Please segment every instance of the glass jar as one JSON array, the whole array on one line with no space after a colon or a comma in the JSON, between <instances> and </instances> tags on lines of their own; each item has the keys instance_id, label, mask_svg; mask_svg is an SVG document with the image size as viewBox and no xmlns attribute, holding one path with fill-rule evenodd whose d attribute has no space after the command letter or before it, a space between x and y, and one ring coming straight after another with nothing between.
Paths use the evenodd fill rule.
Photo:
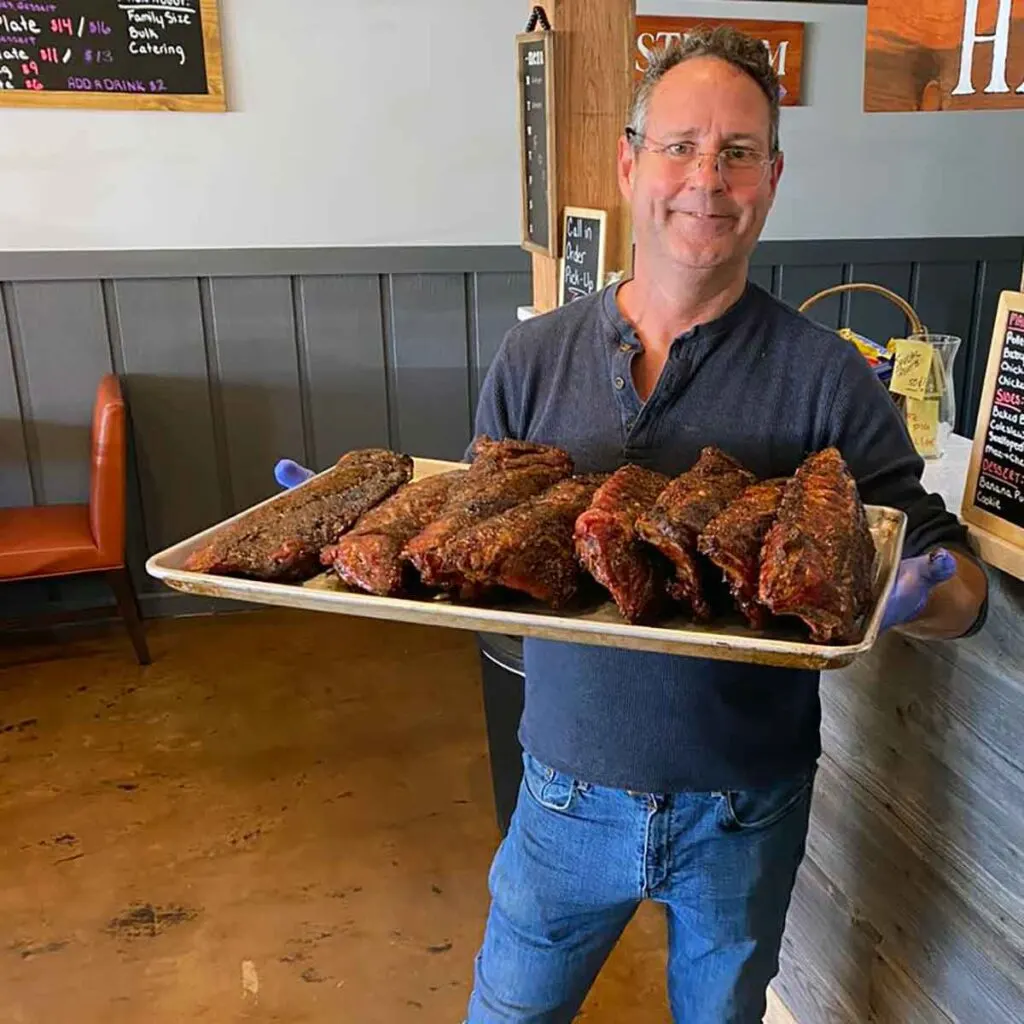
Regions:
<instances>
[{"instance_id":1,"label":"glass jar","mask_svg":"<svg viewBox=\"0 0 1024 1024\"><path fill-rule=\"evenodd\" d=\"M925 402L938 401L938 423L935 448L921 453L927 459L941 459L945 453L949 436L953 433L956 421L956 401L954 375L954 365L962 340L959 336L929 333L909 334L907 340L926 343L931 347L933 355L932 367L926 391Z\"/></svg>"}]
</instances>

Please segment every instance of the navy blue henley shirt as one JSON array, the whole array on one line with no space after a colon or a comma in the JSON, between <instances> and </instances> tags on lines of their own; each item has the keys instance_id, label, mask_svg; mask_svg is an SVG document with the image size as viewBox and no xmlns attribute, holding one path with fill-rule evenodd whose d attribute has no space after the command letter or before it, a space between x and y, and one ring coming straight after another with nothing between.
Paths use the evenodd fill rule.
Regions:
<instances>
[{"instance_id":1,"label":"navy blue henley shirt","mask_svg":"<svg viewBox=\"0 0 1024 1024\"><path fill-rule=\"evenodd\" d=\"M735 305L718 319L675 338L665 368L646 403L633 386L630 363L643 346L617 307L615 285L514 327L505 337L481 389L475 433L558 445L573 456L578 472L611 471L628 461L673 476L691 467L704 445L718 445L762 478L792 474L808 454L835 445L856 477L863 501L903 509L909 517L905 555L919 554L938 543L966 546L966 532L937 495L927 495L920 482L923 467L894 403L854 346L796 312L752 283ZM524 642L525 708L519 731L523 747L541 761L586 782L649 793L767 786L809 769L821 754L818 673L526 638Z\"/></svg>"}]
</instances>

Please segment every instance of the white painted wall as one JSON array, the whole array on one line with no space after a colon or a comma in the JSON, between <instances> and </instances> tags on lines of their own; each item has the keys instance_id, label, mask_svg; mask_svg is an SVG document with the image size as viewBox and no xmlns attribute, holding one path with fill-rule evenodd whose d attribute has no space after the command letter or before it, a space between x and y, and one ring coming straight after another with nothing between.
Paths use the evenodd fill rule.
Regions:
<instances>
[{"instance_id":1,"label":"white painted wall","mask_svg":"<svg viewBox=\"0 0 1024 1024\"><path fill-rule=\"evenodd\" d=\"M1024 202L1020 185L1024 162L1024 111L942 113L864 114L863 91L867 9L859 6L717 0L638 0L638 13L757 18L809 22L804 77L805 107L783 109L781 131L786 167L775 206L764 231L766 240L1024 235Z\"/></svg>"},{"instance_id":2,"label":"white painted wall","mask_svg":"<svg viewBox=\"0 0 1024 1024\"><path fill-rule=\"evenodd\" d=\"M513 35L524 28L529 7L514 0L220 0L230 114L0 109L0 250L454 244L502 244L518 242L518 186Z\"/></svg>"},{"instance_id":3,"label":"white painted wall","mask_svg":"<svg viewBox=\"0 0 1024 1024\"><path fill-rule=\"evenodd\" d=\"M517 0L346 0L221 0L230 111L227 115L0 109L0 250L470 244L516 244L519 236L513 35L522 28L529 4ZM1024 112L886 115L861 113L865 11L860 7L698 0L638 0L639 13L721 14L811 21L805 87L809 107L784 111L782 133L788 168L765 237L779 239L1024 234L1024 206L1018 186L1024 161Z\"/></svg>"}]
</instances>

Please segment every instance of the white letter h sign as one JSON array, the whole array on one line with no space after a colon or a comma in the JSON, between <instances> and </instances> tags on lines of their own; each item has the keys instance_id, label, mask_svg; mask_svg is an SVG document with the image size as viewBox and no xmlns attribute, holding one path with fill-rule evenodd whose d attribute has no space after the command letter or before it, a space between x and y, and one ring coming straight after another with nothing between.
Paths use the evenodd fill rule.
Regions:
<instances>
[{"instance_id":1,"label":"white letter h sign","mask_svg":"<svg viewBox=\"0 0 1024 1024\"><path fill-rule=\"evenodd\" d=\"M999 0L999 5L995 35L980 36L977 29L979 0L965 0L965 18L959 81L951 95L973 95L975 91L972 80L974 51L976 46L982 43L994 43L991 81L984 91L990 94L1011 92L1006 78L1010 35L1012 0ZM1017 91L1024 94L1024 82Z\"/></svg>"}]
</instances>

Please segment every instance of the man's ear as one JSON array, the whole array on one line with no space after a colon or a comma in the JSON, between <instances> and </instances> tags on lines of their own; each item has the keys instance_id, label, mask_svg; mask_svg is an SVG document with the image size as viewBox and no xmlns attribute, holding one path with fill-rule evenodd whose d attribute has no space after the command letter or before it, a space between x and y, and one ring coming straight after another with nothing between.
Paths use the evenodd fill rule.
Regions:
<instances>
[{"instance_id":1,"label":"man's ear","mask_svg":"<svg viewBox=\"0 0 1024 1024\"><path fill-rule=\"evenodd\" d=\"M621 195L629 202L632 198L632 192L636 161L638 155L626 137L621 135L618 142L617 163L617 176Z\"/></svg>"}]
</instances>

